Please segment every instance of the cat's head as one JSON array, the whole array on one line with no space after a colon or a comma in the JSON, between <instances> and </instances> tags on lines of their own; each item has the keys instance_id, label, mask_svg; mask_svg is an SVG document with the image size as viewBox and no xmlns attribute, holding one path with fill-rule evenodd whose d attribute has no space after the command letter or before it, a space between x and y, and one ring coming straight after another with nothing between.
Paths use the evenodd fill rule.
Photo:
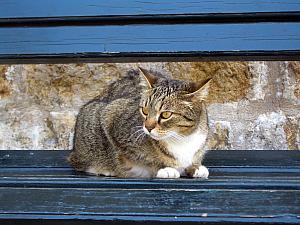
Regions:
<instances>
[{"instance_id":1,"label":"cat's head","mask_svg":"<svg viewBox=\"0 0 300 225\"><path fill-rule=\"evenodd\" d=\"M202 125L204 130L206 126L206 121L201 121L201 114L205 113L205 107L203 103L207 97L209 85L211 78L199 84L187 81L170 79L159 77L140 67L141 79L141 83L144 89L141 99L140 106L140 112L144 119L143 129L146 134L157 140L165 140L169 138L180 139L192 133Z\"/></svg>"}]
</instances>

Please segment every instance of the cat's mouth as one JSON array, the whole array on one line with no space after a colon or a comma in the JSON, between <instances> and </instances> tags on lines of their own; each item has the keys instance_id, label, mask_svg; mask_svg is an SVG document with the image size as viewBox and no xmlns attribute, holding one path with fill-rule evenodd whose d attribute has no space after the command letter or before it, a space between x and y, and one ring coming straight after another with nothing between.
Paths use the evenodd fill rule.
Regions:
<instances>
[{"instance_id":1,"label":"cat's mouth","mask_svg":"<svg viewBox=\"0 0 300 225\"><path fill-rule=\"evenodd\" d=\"M185 137L175 132L171 131L168 132L163 134L160 134L156 132L147 133L150 137L156 140L158 140L163 141L161 140L167 141L169 140L173 142L178 142L176 143L183 141Z\"/></svg>"},{"instance_id":2,"label":"cat's mouth","mask_svg":"<svg viewBox=\"0 0 300 225\"><path fill-rule=\"evenodd\" d=\"M152 132L148 134L150 137L156 140L164 140L169 138L172 136L170 134L166 134L162 135L163 134L159 134L156 132Z\"/></svg>"},{"instance_id":3,"label":"cat's mouth","mask_svg":"<svg viewBox=\"0 0 300 225\"><path fill-rule=\"evenodd\" d=\"M144 127L143 128L144 132L152 138L156 140L164 140L172 136L171 133L163 134L158 133L155 129L150 132Z\"/></svg>"},{"instance_id":4,"label":"cat's mouth","mask_svg":"<svg viewBox=\"0 0 300 225\"><path fill-rule=\"evenodd\" d=\"M150 137L156 140L161 140L166 139L166 137L158 136L150 133L150 135L149 133Z\"/></svg>"}]
</instances>

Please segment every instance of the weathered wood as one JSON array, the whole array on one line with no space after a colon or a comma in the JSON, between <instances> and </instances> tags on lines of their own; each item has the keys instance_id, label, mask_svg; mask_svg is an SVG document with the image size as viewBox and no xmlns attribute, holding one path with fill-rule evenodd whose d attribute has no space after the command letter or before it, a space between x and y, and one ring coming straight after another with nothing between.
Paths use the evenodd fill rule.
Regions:
<instances>
[{"instance_id":1,"label":"weathered wood","mask_svg":"<svg viewBox=\"0 0 300 225\"><path fill-rule=\"evenodd\" d=\"M0 63L49 63L86 62L96 62L159 61L173 60L178 61L207 60L229 60L258 59L273 60L286 59L300 60L300 23L259 23L257 24L209 24L201 25L197 24L189 25L150 25L140 26L136 25L122 26L90 26L68 27L30 28L0 28Z\"/></svg>"},{"instance_id":2,"label":"weathered wood","mask_svg":"<svg viewBox=\"0 0 300 225\"><path fill-rule=\"evenodd\" d=\"M219 190L213 189L205 190L189 190L187 186L186 190L172 190L168 189L158 190L126 190L92 189L73 189L37 188L33 189L25 188L18 188L0 189L0 197L2 201L0 208L0 222L9 221L8 219L17 215L31 216L33 219L49 218L47 215L59 217L63 216L64 220L80 218L80 216L92 220L117 220L126 215L130 220L135 220L139 217L151 221L152 217L162 221L182 222L187 220L195 222L218 221L233 221L255 222L258 224L263 222L273 224L273 222L290 223L299 223L300 203L300 191L270 191L266 190L256 191L228 190Z\"/></svg>"},{"instance_id":3,"label":"weathered wood","mask_svg":"<svg viewBox=\"0 0 300 225\"><path fill-rule=\"evenodd\" d=\"M0 27L59 26L108 25L147 24L175 24L198 23L222 23L277 22L300 22L300 4L291 0L274 2L269 0L263 2L246 0L238 1L221 0L213 1L187 1L183 2L169 1L139 1L131 0L126 2L118 0L111 1L77 0L73 1L71 6L68 1L38 1L28 0L22 1L11 0L2 2L2 11L0 11Z\"/></svg>"},{"instance_id":4,"label":"weathered wood","mask_svg":"<svg viewBox=\"0 0 300 225\"><path fill-rule=\"evenodd\" d=\"M108 225L169 225L177 224L192 225L214 225L218 224L223 225L243 225L247 224L256 225L254 224L263 225L271 225L294 224L299 224L298 220L288 216L280 217L282 216L274 217L271 216L267 218L255 217L251 215L239 218L216 217L212 218L198 217L181 217L175 216L171 217L157 216L141 216L137 215L131 216L109 216L87 215L44 215L42 214L37 216L33 214L27 214L23 215L17 214L7 214L1 221L6 225L23 225L25 224L34 225L97 225L101 224Z\"/></svg>"},{"instance_id":5,"label":"weathered wood","mask_svg":"<svg viewBox=\"0 0 300 225\"><path fill-rule=\"evenodd\" d=\"M224 186L239 189L265 189L300 190L300 152L292 151L210 151L205 159L204 164L208 166L210 171L211 177L207 182L201 182L191 179L182 179L179 184L177 181L128 179L107 178L101 177L101 179L82 173L77 173L70 168L66 161L69 151L0 151L0 162L1 166L0 171L0 187L54 187L82 188L86 187L95 188L140 188L144 189L177 188L181 188L188 187L192 189L203 188L223 188Z\"/></svg>"},{"instance_id":6,"label":"weathered wood","mask_svg":"<svg viewBox=\"0 0 300 225\"><path fill-rule=\"evenodd\" d=\"M182 1L166 0L162 1L146 0L142 1L132 0L112 0L108 1L104 0L72 0L72 4L67 0L45 0L41 1L31 0L6 0L1 2L0 18L45 17L72 16L88 16L111 15L130 15L161 14L180 14L213 13L238 13L261 12L291 12L300 11L300 2L295 0L263 0L225 0L203 1L196 1L190 0Z\"/></svg>"},{"instance_id":7,"label":"weathered wood","mask_svg":"<svg viewBox=\"0 0 300 225\"><path fill-rule=\"evenodd\" d=\"M182 61L231 60L300 60L300 42L299 38L300 14L300 3L293 0L279 1L268 0L264 1L234 0L198 1L138 1L134 0L126 1L116 0L112 1L74 0L70 5L68 1L49 0L41 1L27 0L23 1L7 0L1 3L0 18L0 63L4 64L25 63L64 63L97 62ZM46 26L41 28L33 28L33 26ZM260 22L277 22L275 23L258 23Z\"/></svg>"},{"instance_id":8,"label":"weathered wood","mask_svg":"<svg viewBox=\"0 0 300 225\"><path fill-rule=\"evenodd\" d=\"M212 166L208 165L211 174L216 177L217 176L223 177L230 176L240 177L242 178L246 177L250 178L254 177L256 178L258 174L261 179L265 179L271 177L280 179L287 176L290 177L299 177L299 167L255 167L248 167L246 168L238 166L236 167L232 166L228 167L220 166L221 167ZM9 176L14 177L23 176L21 177L28 176L36 176L37 178L44 175L56 177L76 177L84 175L79 173L74 172L71 168L65 167L67 168L26 168L22 167L6 168L0 168L0 176Z\"/></svg>"},{"instance_id":9,"label":"weathered wood","mask_svg":"<svg viewBox=\"0 0 300 225\"><path fill-rule=\"evenodd\" d=\"M40 27L61 26L65 26L104 25L119 25L142 24L180 24L219 23L223 24L226 23L246 23L269 22L300 22L300 12L257 12L253 13L227 13L205 14L180 14L170 15L166 14L160 15L135 15L113 16L63 16L59 17L23 18L0 18L0 27Z\"/></svg>"},{"instance_id":10,"label":"weathered wood","mask_svg":"<svg viewBox=\"0 0 300 225\"><path fill-rule=\"evenodd\" d=\"M204 160L204 164L210 167L219 167L217 168L225 167L229 170L231 166L242 170L244 168L264 168L273 167L282 168L284 173L284 168L296 168L300 167L300 151L294 151L280 150L276 151L272 150L227 150L225 151L218 150L208 151ZM60 151L48 150L0 150L0 168L49 168L50 171L54 168L70 168L67 162L67 158L70 152L69 150Z\"/></svg>"},{"instance_id":11,"label":"weathered wood","mask_svg":"<svg viewBox=\"0 0 300 225\"><path fill-rule=\"evenodd\" d=\"M125 189L129 190L134 189L150 190L171 189L182 190L189 189L193 190L206 189L216 189L221 190L225 189L238 190L246 190L250 191L257 190L269 190L300 191L300 178L299 174L300 170L298 170L298 175L284 174L287 176L261 176L260 172L257 172L255 176L239 176L233 173L226 176L216 175L212 169L212 172L208 181L203 181L194 179L181 178L177 180L166 180L150 179L146 180L138 179L125 179L98 177L85 175L68 175L63 176L63 174L56 175L49 173L45 173L37 175L33 173L33 174L20 175L2 174L0 176L0 187L13 188L63 188L78 189L82 188L115 189Z\"/></svg>"},{"instance_id":12,"label":"weathered wood","mask_svg":"<svg viewBox=\"0 0 300 225\"><path fill-rule=\"evenodd\" d=\"M125 179L98 177L73 171L65 161L69 151L17 151L0 151L0 224L10 225L23 224L83 224L162 224L246 224L250 223L255 224L300 224L300 152L296 151L210 151L207 155L205 162L211 173L210 179L204 181L195 179L180 179L176 180L168 179Z\"/></svg>"},{"instance_id":13,"label":"weathered wood","mask_svg":"<svg viewBox=\"0 0 300 225\"><path fill-rule=\"evenodd\" d=\"M63 151L45 150L0 150L0 168L10 167L15 168L13 167L20 168L26 167L33 168L37 167L40 168L48 168L52 169L58 167L58 168L63 167L69 167L67 162L67 158L70 153L71 152L67 150Z\"/></svg>"}]
</instances>

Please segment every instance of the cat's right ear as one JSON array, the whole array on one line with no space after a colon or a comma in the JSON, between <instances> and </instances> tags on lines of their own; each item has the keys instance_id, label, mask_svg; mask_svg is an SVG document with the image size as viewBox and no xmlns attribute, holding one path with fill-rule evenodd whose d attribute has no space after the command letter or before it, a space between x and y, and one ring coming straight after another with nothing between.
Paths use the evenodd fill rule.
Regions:
<instances>
[{"instance_id":1,"label":"cat's right ear","mask_svg":"<svg viewBox=\"0 0 300 225\"><path fill-rule=\"evenodd\" d=\"M142 73L141 80L141 85L147 88L151 88L150 89L154 87L154 85L158 79L156 76L152 74L148 71L140 67L139 68L141 75Z\"/></svg>"},{"instance_id":2,"label":"cat's right ear","mask_svg":"<svg viewBox=\"0 0 300 225\"><path fill-rule=\"evenodd\" d=\"M201 101L205 101L207 98L209 90L210 83L212 79L213 78L210 78L206 80L199 84L193 83L192 84L190 88L190 93L185 95L185 97L187 97L191 99L192 100Z\"/></svg>"}]
</instances>

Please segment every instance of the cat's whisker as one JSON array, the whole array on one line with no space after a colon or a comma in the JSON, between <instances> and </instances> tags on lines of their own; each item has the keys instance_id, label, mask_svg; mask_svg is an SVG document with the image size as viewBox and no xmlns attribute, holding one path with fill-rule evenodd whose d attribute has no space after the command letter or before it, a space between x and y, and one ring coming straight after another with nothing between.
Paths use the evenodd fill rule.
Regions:
<instances>
[{"instance_id":1,"label":"cat's whisker","mask_svg":"<svg viewBox=\"0 0 300 225\"><path fill-rule=\"evenodd\" d=\"M171 135L171 141L172 139L173 143L177 144L181 144L184 140L184 137L181 136L176 134L177 133L173 133L172 137Z\"/></svg>"},{"instance_id":2,"label":"cat's whisker","mask_svg":"<svg viewBox=\"0 0 300 225\"><path fill-rule=\"evenodd\" d=\"M180 139L179 139L175 136L173 136L169 139L172 141L176 143L180 143Z\"/></svg>"},{"instance_id":3,"label":"cat's whisker","mask_svg":"<svg viewBox=\"0 0 300 225\"><path fill-rule=\"evenodd\" d=\"M143 129L139 129L132 134L133 135L141 131L143 131Z\"/></svg>"},{"instance_id":4,"label":"cat's whisker","mask_svg":"<svg viewBox=\"0 0 300 225\"><path fill-rule=\"evenodd\" d=\"M137 139L140 135L145 134L143 130L140 130L140 132L137 137Z\"/></svg>"},{"instance_id":5,"label":"cat's whisker","mask_svg":"<svg viewBox=\"0 0 300 225\"><path fill-rule=\"evenodd\" d=\"M174 134L175 136L180 138L183 139L186 137L178 133L173 132L175 133Z\"/></svg>"},{"instance_id":6,"label":"cat's whisker","mask_svg":"<svg viewBox=\"0 0 300 225\"><path fill-rule=\"evenodd\" d=\"M137 136L137 137L134 142L135 144L138 143L139 145L139 142L138 141L141 136L142 138L141 137L142 141L145 135L145 133L143 132L141 133Z\"/></svg>"},{"instance_id":7,"label":"cat's whisker","mask_svg":"<svg viewBox=\"0 0 300 225\"><path fill-rule=\"evenodd\" d=\"M179 143L182 141L183 141L184 137L181 135L174 132L172 132L170 138L171 139L176 142Z\"/></svg>"},{"instance_id":8,"label":"cat's whisker","mask_svg":"<svg viewBox=\"0 0 300 225\"><path fill-rule=\"evenodd\" d=\"M139 132L144 132L143 129L140 129L134 132L134 133L130 135L129 139L133 138L135 135L141 133Z\"/></svg>"},{"instance_id":9,"label":"cat's whisker","mask_svg":"<svg viewBox=\"0 0 300 225\"><path fill-rule=\"evenodd\" d=\"M181 135L176 134L176 136L179 140L183 140L185 137Z\"/></svg>"},{"instance_id":10,"label":"cat's whisker","mask_svg":"<svg viewBox=\"0 0 300 225\"><path fill-rule=\"evenodd\" d=\"M178 144L179 143L176 139L172 138L170 138L169 141L170 142L174 144Z\"/></svg>"},{"instance_id":11,"label":"cat's whisker","mask_svg":"<svg viewBox=\"0 0 300 225\"><path fill-rule=\"evenodd\" d=\"M144 132L141 138L140 137L138 144L140 145L146 135Z\"/></svg>"},{"instance_id":12,"label":"cat's whisker","mask_svg":"<svg viewBox=\"0 0 300 225\"><path fill-rule=\"evenodd\" d=\"M139 130L137 131L136 131L132 134L130 135L129 139L130 139L136 135L134 134L137 134L141 131Z\"/></svg>"}]
</instances>

